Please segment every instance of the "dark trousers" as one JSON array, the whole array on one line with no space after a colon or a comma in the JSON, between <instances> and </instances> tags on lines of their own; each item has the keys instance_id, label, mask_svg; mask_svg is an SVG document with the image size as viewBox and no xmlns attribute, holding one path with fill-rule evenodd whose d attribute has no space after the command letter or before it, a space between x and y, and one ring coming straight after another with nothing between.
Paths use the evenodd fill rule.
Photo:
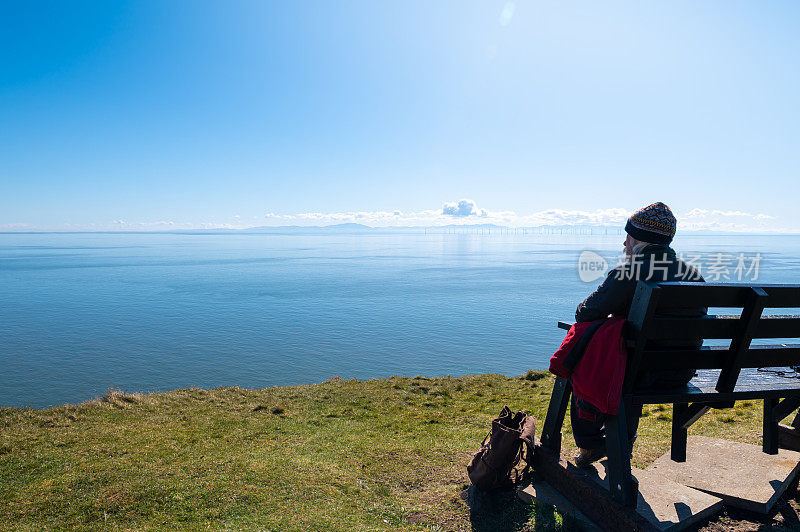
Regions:
<instances>
[{"instance_id":1,"label":"dark trousers","mask_svg":"<svg viewBox=\"0 0 800 532\"><path fill-rule=\"evenodd\" d=\"M584 449L594 449L605 447L605 423L608 416L598 410L591 404L581 399L576 399L574 392L571 397L570 416L574 438L577 446ZM656 375L645 375L637 383L637 390L667 389L685 386L694 375L694 371L685 372L663 373ZM636 436L640 417L642 413L642 405L636 406L632 405L627 417L629 439L632 443Z\"/></svg>"},{"instance_id":2,"label":"dark trousers","mask_svg":"<svg viewBox=\"0 0 800 532\"><path fill-rule=\"evenodd\" d=\"M585 449L594 449L605 447L605 423L608 415L598 411L593 405L581 399L576 399L574 393L571 398L570 411L571 424L575 441L578 447ZM632 407L635 411L628 414L628 430L629 440L632 442L636 436L640 417L642 412L642 406Z\"/></svg>"}]
</instances>

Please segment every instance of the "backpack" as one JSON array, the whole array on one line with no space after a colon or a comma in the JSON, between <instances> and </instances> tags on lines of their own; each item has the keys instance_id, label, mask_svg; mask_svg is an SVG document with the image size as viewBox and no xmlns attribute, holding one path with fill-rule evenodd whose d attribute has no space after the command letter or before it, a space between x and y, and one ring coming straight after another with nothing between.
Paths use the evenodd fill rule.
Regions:
<instances>
[{"instance_id":1,"label":"backpack","mask_svg":"<svg viewBox=\"0 0 800 532\"><path fill-rule=\"evenodd\" d=\"M493 420L491 430L481 444L481 448L474 456L467 467L468 476L473 485L482 490L487 491L512 488L517 485L532 464L534 443L535 419L523 412L514 413L505 405L497 418ZM516 468L522 458L526 464L521 471Z\"/></svg>"}]
</instances>

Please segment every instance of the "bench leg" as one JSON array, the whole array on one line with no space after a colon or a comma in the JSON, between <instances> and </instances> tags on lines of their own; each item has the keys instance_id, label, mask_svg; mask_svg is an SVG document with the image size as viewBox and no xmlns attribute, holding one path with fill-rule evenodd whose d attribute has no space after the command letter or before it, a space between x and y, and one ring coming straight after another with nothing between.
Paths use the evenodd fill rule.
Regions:
<instances>
[{"instance_id":1,"label":"bench leg","mask_svg":"<svg viewBox=\"0 0 800 532\"><path fill-rule=\"evenodd\" d=\"M776 419L775 407L778 405L779 399L775 398L764 398L763 425L763 443L762 448L764 453L773 455L778 454L778 419Z\"/></svg>"},{"instance_id":2,"label":"bench leg","mask_svg":"<svg viewBox=\"0 0 800 532\"><path fill-rule=\"evenodd\" d=\"M674 403L673 407L672 432L671 439L671 459L676 462L686 462L687 441L688 433L687 428L685 428L682 420L687 416L689 408L688 403Z\"/></svg>"},{"instance_id":3,"label":"bench leg","mask_svg":"<svg viewBox=\"0 0 800 532\"><path fill-rule=\"evenodd\" d=\"M671 452L671 460L678 462L686 462L687 433L688 428L703 416L712 407L708 404L692 403L691 405L686 403L673 403L673 410L672 431Z\"/></svg>"},{"instance_id":4,"label":"bench leg","mask_svg":"<svg viewBox=\"0 0 800 532\"><path fill-rule=\"evenodd\" d=\"M638 483L631 475L630 457L631 453L628 429L627 412L630 406L621 401L617 416L608 416L606 423L606 447L608 458L608 469L609 489L614 500L627 507L635 508L638 496Z\"/></svg>"},{"instance_id":5,"label":"bench leg","mask_svg":"<svg viewBox=\"0 0 800 532\"><path fill-rule=\"evenodd\" d=\"M562 436L561 431L565 415L570 399L572 388L570 380L557 377L555 382L542 431L542 446L550 450L558 456L561 450L561 440Z\"/></svg>"}]
</instances>

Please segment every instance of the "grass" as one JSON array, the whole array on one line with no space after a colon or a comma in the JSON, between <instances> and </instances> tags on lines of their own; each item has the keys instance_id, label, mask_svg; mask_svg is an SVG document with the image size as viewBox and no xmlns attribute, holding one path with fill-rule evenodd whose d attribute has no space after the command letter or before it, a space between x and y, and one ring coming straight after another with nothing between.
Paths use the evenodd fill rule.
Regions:
<instances>
[{"instance_id":1,"label":"grass","mask_svg":"<svg viewBox=\"0 0 800 532\"><path fill-rule=\"evenodd\" d=\"M239 388L193 389L146 395L111 392L96 401L44 410L0 408L0 526L4 529L157 529L348 530L570 530L575 524L549 508L523 504L510 493L487 496L470 490L465 467L503 405L533 413L541 427L554 380L549 373L530 371L522 376L481 375L456 378L397 377L364 381L334 379L315 385L248 390ZM761 416L759 403L741 402L732 409L709 412L689 432L757 444L761 441ZM633 458L634 465L642 468L669 449L671 406L646 405ZM575 451L571 436L564 434L565 455ZM570 433L568 418L564 433Z\"/></svg>"}]
</instances>

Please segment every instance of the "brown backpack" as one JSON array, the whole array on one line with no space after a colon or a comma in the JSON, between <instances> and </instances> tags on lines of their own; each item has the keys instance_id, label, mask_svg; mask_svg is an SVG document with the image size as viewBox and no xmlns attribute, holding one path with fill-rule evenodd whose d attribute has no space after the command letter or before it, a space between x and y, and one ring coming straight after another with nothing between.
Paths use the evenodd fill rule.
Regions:
<instances>
[{"instance_id":1,"label":"brown backpack","mask_svg":"<svg viewBox=\"0 0 800 532\"><path fill-rule=\"evenodd\" d=\"M510 488L516 485L532 464L534 443L535 419L523 412L513 413L508 407L504 406L498 417L492 421L492 430L483 441L480 448L467 467L470 482L478 488L485 491ZM516 468L521 459L525 459L526 466L520 471Z\"/></svg>"}]
</instances>

